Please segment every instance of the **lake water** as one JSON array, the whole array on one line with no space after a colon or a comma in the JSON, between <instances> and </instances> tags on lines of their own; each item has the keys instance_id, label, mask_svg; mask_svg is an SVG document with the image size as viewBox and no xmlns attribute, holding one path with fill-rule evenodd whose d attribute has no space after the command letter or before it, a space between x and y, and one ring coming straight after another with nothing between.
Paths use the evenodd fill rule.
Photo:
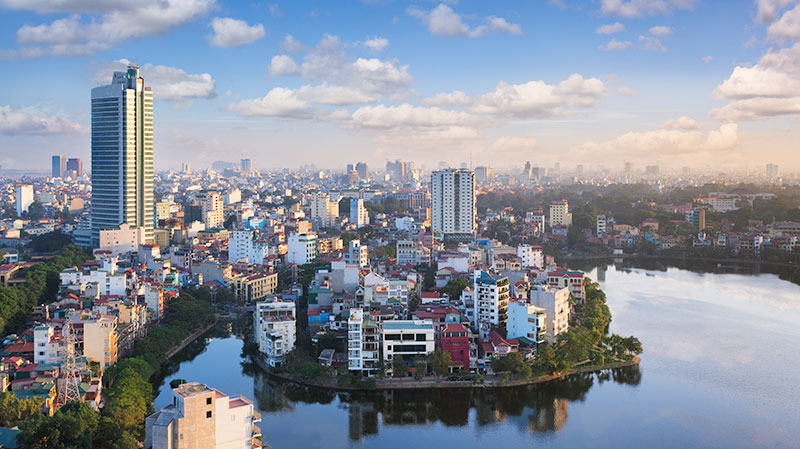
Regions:
<instances>
[{"instance_id":1,"label":"lake water","mask_svg":"<svg viewBox=\"0 0 800 449\"><path fill-rule=\"evenodd\" d=\"M639 337L645 350L639 367L575 376L560 381L532 387L483 391L457 390L360 394L338 393L273 381L240 357L242 341L230 335L189 346L164 383L176 377L205 383L226 393L241 394L255 400L262 413L262 429L265 441L273 448L594 448L800 448L800 287L768 274L699 273L679 268L626 268L610 265L590 270L589 277L600 280L613 314L612 332ZM171 402L169 387L163 385L155 404L157 408Z\"/></svg>"}]
</instances>

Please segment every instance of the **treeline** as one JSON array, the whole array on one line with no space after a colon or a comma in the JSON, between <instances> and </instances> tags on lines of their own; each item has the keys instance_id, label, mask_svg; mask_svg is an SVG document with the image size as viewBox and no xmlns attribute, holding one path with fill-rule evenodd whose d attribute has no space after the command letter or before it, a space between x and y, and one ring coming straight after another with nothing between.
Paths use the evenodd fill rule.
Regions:
<instances>
[{"instance_id":1,"label":"treeline","mask_svg":"<svg viewBox=\"0 0 800 449\"><path fill-rule=\"evenodd\" d=\"M88 404L72 402L62 407L52 417L40 416L17 423L23 432L18 438L24 448L100 449L136 449L145 436L145 417L153 413L153 397L155 389L151 382L161 371L165 353L188 337L192 332L214 322L213 308L207 299L196 298L191 291L183 290L180 295L169 303L162 325L151 328L148 333L137 345L133 356L119 361L107 369L103 376L104 406L100 413L95 412Z\"/></svg>"},{"instance_id":2,"label":"treeline","mask_svg":"<svg viewBox=\"0 0 800 449\"><path fill-rule=\"evenodd\" d=\"M59 289L60 282L59 273L66 268L82 265L87 256L82 249L69 243L64 247L51 259L27 269L25 275L27 279L24 283L11 287L0 286L0 336L22 329L35 305L50 303L55 299Z\"/></svg>"}]
</instances>

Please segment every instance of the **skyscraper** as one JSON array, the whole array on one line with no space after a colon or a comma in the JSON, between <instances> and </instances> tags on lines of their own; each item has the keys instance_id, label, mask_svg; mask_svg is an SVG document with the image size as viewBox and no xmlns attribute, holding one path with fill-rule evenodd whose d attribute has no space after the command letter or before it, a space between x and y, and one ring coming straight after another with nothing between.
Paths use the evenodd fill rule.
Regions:
<instances>
[{"instance_id":1,"label":"skyscraper","mask_svg":"<svg viewBox=\"0 0 800 449\"><path fill-rule=\"evenodd\" d=\"M369 173L368 164L364 162L360 162L356 164L355 169L360 179L368 179L369 175Z\"/></svg>"},{"instance_id":2,"label":"skyscraper","mask_svg":"<svg viewBox=\"0 0 800 449\"><path fill-rule=\"evenodd\" d=\"M364 206L363 199L351 198L350 203L350 222L356 225L357 229L363 227L369 224L369 216L368 212Z\"/></svg>"},{"instance_id":3,"label":"skyscraper","mask_svg":"<svg viewBox=\"0 0 800 449\"><path fill-rule=\"evenodd\" d=\"M124 222L132 227L141 227L145 229L145 238L148 243L152 242L154 222L153 185L153 95L150 87L145 87L144 79L139 76L138 66L130 65L126 72L114 72L111 84L94 88L91 95L92 127L92 197L91 212L92 240L94 244L99 244L99 233L101 229L114 229Z\"/></svg>"},{"instance_id":4,"label":"skyscraper","mask_svg":"<svg viewBox=\"0 0 800 449\"><path fill-rule=\"evenodd\" d=\"M248 175L251 171L252 167L251 162L252 161L248 158L244 159L241 159L240 164L240 168L243 173L243 174Z\"/></svg>"},{"instance_id":5,"label":"skyscraper","mask_svg":"<svg viewBox=\"0 0 800 449\"><path fill-rule=\"evenodd\" d=\"M475 175L472 170L462 169L445 169L431 173L431 224L434 235L449 240L468 240L474 238L477 229L475 195Z\"/></svg>"},{"instance_id":6,"label":"skyscraper","mask_svg":"<svg viewBox=\"0 0 800 449\"><path fill-rule=\"evenodd\" d=\"M778 177L779 166L776 164L771 163L766 165L766 174L767 178L771 181Z\"/></svg>"},{"instance_id":7,"label":"skyscraper","mask_svg":"<svg viewBox=\"0 0 800 449\"><path fill-rule=\"evenodd\" d=\"M82 162L80 158L69 158L66 163L66 170L68 175L77 177L83 175L83 167Z\"/></svg>"},{"instance_id":8,"label":"skyscraper","mask_svg":"<svg viewBox=\"0 0 800 449\"><path fill-rule=\"evenodd\" d=\"M52 177L64 177L66 169L66 159L64 156L54 155L52 158Z\"/></svg>"},{"instance_id":9,"label":"skyscraper","mask_svg":"<svg viewBox=\"0 0 800 449\"><path fill-rule=\"evenodd\" d=\"M30 206L34 201L34 197L33 186L29 185L18 185L16 188L16 212L18 216L22 216L23 213L28 211Z\"/></svg>"}]
</instances>

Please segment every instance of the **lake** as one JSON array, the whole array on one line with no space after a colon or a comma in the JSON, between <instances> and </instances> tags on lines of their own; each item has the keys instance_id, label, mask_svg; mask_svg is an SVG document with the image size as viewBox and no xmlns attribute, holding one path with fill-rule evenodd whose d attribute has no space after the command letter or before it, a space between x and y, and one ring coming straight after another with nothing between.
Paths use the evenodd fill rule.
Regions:
<instances>
[{"instance_id":1,"label":"lake","mask_svg":"<svg viewBox=\"0 0 800 449\"><path fill-rule=\"evenodd\" d=\"M609 264L587 269L590 277L600 281L613 315L611 332L639 337L644 347L641 366L571 377L547 384L509 389L338 393L272 380L241 357L242 340L228 333L189 346L178 357L155 402L156 409L171 402L168 380L179 378L205 383L230 395L241 394L255 400L262 414L263 439L273 448L483 448L508 447L563 448L796 448L800 446L800 393L798 344L800 340L800 287L769 273L746 274L747 268L732 267L739 273L705 272L650 263L644 265L626 262L626 266Z\"/></svg>"}]
</instances>

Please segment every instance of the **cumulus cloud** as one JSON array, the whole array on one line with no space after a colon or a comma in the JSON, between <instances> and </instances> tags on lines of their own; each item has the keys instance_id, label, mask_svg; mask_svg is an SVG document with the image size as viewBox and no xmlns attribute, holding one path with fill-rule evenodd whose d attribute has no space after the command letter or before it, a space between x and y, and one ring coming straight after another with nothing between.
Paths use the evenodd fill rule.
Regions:
<instances>
[{"instance_id":1,"label":"cumulus cloud","mask_svg":"<svg viewBox=\"0 0 800 449\"><path fill-rule=\"evenodd\" d=\"M705 133L698 129L661 129L642 132L629 132L607 141L601 142L586 142L573 149L573 155L579 157L593 156L602 158L627 157L634 153L651 154L660 154L664 156L699 153L715 153L724 152L732 149L738 144L739 138L738 125L734 123L728 123Z\"/></svg>"},{"instance_id":2,"label":"cumulus cloud","mask_svg":"<svg viewBox=\"0 0 800 449\"><path fill-rule=\"evenodd\" d=\"M618 51L625 50L629 49L633 44L629 41L618 41L617 39L613 39L606 44L600 46L599 49L602 51Z\"/></svg>"},{"instance_id":3,"label":"cumulus cloud","mask_svg":"<svg viewBox=\"0 0 800 449\"><path fill-rule=\"evenodd\" d=\"M48 114L36 108L31 107L19 108L13 108L7 105L0 105L0 135L14 136L21 135L49 135L70 134L77 133L83 130L82 126L63 117L54 115Z\"/></svg>"},{"instance_id":4,"label":"cumulus cloud","mask_svg":"<svg viewBox=\"0 0 800 449\"><path fill-rule=\"evenodd\" d=\"M381 143L398 145L417 144L424 145L433 143L442 144L451 144L483 137L477 128L482 122L478 117L464 112L448 110L435 107L422 107L404 103L399 105L389 106L384 105L364 106L354 111L350 120L341 124L348 129L360 129L377 135L377 141Z\"/></svg>"},{"instance_id":5,"label":"cumulus cloud","mask_svg":"<svg viewBox=\"0 0 800 449\"><path fill-rule=\"evenodd\" d=\"M5 0L4 7L29 10L40 12L78 12L88 11L95 14L87 17L77 14L55 20L49 24L25 25L18 29L16 34L17 42L23 46L13 54L18 57L35 57L47 55L68 56L86 56L113 46L127 40L162 34L179 25L193 21L210 10L215 4L215 0L154 0L134 2L125 2L117 0L106 2L68 1L47 2L43 0L24 1L14 0Z\"/></svg>"},{"instance_id":6,"label":"cumulus cloud","mask_svg":"<svg viewBox=\"0 0 800 449\"><path fill-rule=\"evenodd\" d=\"M606 24L601 26L596 29L596 34L611 34L621 32L626 30L625 26L619 22L616 22L612 24Z\"/></svg>"},{"instance_id":7,"label":"cumulus cloud","mask_svg":"<svg viewBox=\"0 0 800 449\"><path fill-rule=\"evenodd\" d=\"M486 20L492 30L518 35L522 35L521 25L509 23L505 18L493 16L488 16Z\"/></svg>"},{"instance_id":8,"label":"cumulus cloud","mask_svg":"<svg viewBox=\"0 0 800 449\"><path fill-rule=\"evenodd\" d=\"M795 0L757 0L757 14L756 21L759 23L769 23L774 21L777 17L779 12Z\"/></svg>"},{"instance_id":9,"label":"cumulus cloud","mask_svg":"<svg viewBox=\"0 0 800 449\"><path fill-rule=\"evenodd\" d=\"M175 101L199 98L213 99L217 96L215 89L215 81L209 73L195 74L190 74L181 69L168 66L148 64L140 65L140 74L145 80L146 84L152 87L155 100L161 99ZM126 70L130 61L122 59L105 64L95 73L94 81L101 84L107 84L111 82L113 72Z\"/></svg>"},{"instance_id":10,"label":"cumulus cloud","mask_svg":"<svg viewBox=\"0 0 800 449\"><path fill-rule=\"evenodd\" d=\"M262 24L249 25L244 21L231 18L223 18L217 17L212 20L210 24L213 30L214 34L209 37L211 45L224 48L237 47L242 45L249 44L264 37L266 33Z\"/></svg>"},{"instance_id":11,"label":"cumulus cloud","mask_svg":"<svg viewBox=\"0 0 800 449\"><path fill-rule=\"evenodd\" d=\"M775 116L800 114L800 42L791 47L778 50L771 50L762 57L757 64L751 67L741 66L735 67L730 77L717 87L713 93L714 98L729 101L726 106L712 110L712 116L725 121L759 120Z\"/></svg>"},{"instance_id":12,"label":"cumulus cloud","mask_svg":"<svg viewBox=\"0 0 800 449\"><path fill-rule=\"evenodd\" d=\"M482 25L472 28L463 22L461 16L448 6L442 3L429 12L416 6L412 6L407 9L407 14L419 20L428 27L429 33L445 36L458 36L477 37L486 34L488 26Z\"/></svg>"},{"instance_id":13,"label":"cumulus cloud","mask_svg":"<svg viewBox=\"0 0 800 449\"><path fill-rule=\"evenodd\" d=\"M617 92L618 94L631 97L639 95L639 92L631 88L622 86L624 87L618 87Z\"/></svg>"},{"instance_id":14,"label":"cumulus cloud","mask_svg":"<svg viewBox=\"0 0 800 449\"><path fill-rule=\"evenodd\" d=\"M694 8L695 0L601 0L601 13L607 15L613 15L628 19L667 14L677 9L690 10Z\"/></svg>"},{"instance_id":15,"label":"cumulus cloud","mask_svg":"<svg viewBox=\"0 0 800 449\"><path fill-rule=\"evenodd\" d=\"M366 41L364 44L366 46L372 50L378 52L383 51L389 44L388 39L375 37Z\"/></svg>"},{"instance_id":16,"label":"cumulus cloud","mask_svg":"<svg viewBox=\"0 0 800 449\"><path fill-rule=\"evenodd\" d=\"M470 110L476 113L489 114L500 117L533 118L553 117L568 114L574 107L592 107L597 105L602 97L606 95L606 87L600 79L594 78L585 79L581 74L574 74L553 86L542 81L532 81L522 84L513 85L502 82L498 84L495 91L481 95L475 98Z\"/></svg>"},{"instance_id":17,"label":"cumulus cloud","mask_svg":"<svg viewBox=\"0 0 800 449\"><path fill-rule=\"evenodd\" d=\"M268 74L272 76L282 76L295 75L300 73L299 65L288 55L277 55L272 58L268 68Z\"/></svg>"},{"instance_id":18,"label":"cumulus cloud","mask_svg":"<svg viewBox=\"0 0 800 449\"><path fill-rule=\"evenodd\" d=\"M792 9L785 12L778 21L773 23L768 27L767 34L769 38L781 40L781 39L800 40L800 3Z\"/></svg>"},{"instance_id":19,"label":"cumulus cloud","mask_svg":"<svg viewBox=\"0 0 800 449\"><path fill-rule=\"evenodd\" d=\"M641 48L645 50L652 51L665 52L666 48L664 47L659 39L652 37L640 35L638 39L641 45Z\"/></svg>"},{"instance_id":20,"label":"cumulus cloud","mask_svg":"<svg viewBox=\"0 0 800 449\"><path fill-rule=\"evenodd\" d=\"M227 106L227 110L234 111L248 117L270 117L288 119L305 120L309 120L313 118L315 112L313 107L307 102L299 98L294 90L281 87L275 87L268 92L264 97L253 99L244 100L238 103Z\"/></svg>"},{"instance_id":21,"label":"cumulus cloud","mask_svg":"<svg viewBox=\"0 0 800 449\"><path fill-rule=\"evenodd\" d=\"M432 97L421 100L420 103L429 106L448 107L461 106L466 106L473 103L473 99L468 96L464 91L454 91L449 93L438 93Z\"/></svg>"},{"instance_id":22,"label":"cumulus cloud","mask_svg":"<svg viewBox=\"0 0 800 449\"><path fill-rule=\"evenodd\" d=\"M669 35L673 30L671 27L665 26L654 26L649 29L649 31L652 35L661 37Z\"/></svg>"},{"instance_id":23,"label":"cumulus cloud","mask_svg":"<svg viewBox=\"0 0 800 449\"><path fill-rule=\"evenodd\" d=\"M538 145L538 142L536 138L531 136L511 136L509 137L502 137L498 139L493 143L492 147L495 152L508 153L524 153L536 149Z\"/></svg>"},{"instance_id":24,"label":"cumulus cloud","mask_svg":"<svg viewBox=\"0 0 800 449\"><path fill-rule=\"evenodd\" d=\"M286 52L290 52L290 53L303 51L306 47L292 36L293 35L287 34L281 42L281 48Z\"/></svg>"},{"instance_id":25,"label":"cumulus cloud","mask_svg":"<svg viewBox=\"0 0 800 449\"><path fill-rule=\"evenodd\" d=\"M695 120L685 116L682 116L676 119L670 119L666 121L661 125L661 129L669 129L690 130L694 130L699 129L699 124Z\"/></svg>"}]
</instances>

